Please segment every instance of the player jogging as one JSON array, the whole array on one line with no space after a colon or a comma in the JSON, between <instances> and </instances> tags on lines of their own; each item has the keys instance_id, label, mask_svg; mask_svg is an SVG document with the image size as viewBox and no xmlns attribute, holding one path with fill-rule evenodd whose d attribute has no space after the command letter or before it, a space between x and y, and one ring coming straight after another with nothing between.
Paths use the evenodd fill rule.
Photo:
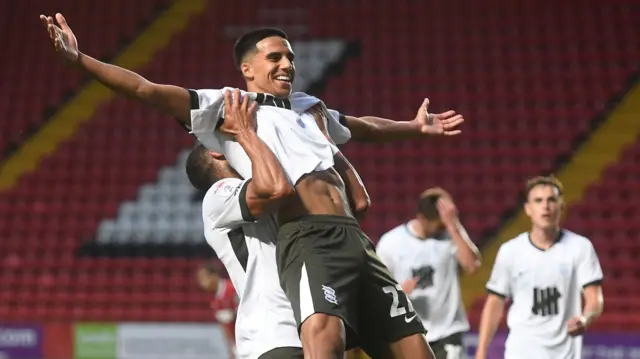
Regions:
<instances>
[{"instance_id":1,"label":"player jogging","mask_svg":"<svg viewBox=\"0 0 640 359\"><path fill-rule=\"evenodd\" d=\"M465 349L463 345L463 335L470 329L462 301L459 279L460 268L469 274L475 272L480 265L480 253L468 236L458 217L457 210L450 194L441 188L432 188L425 191L420 195L416 217L407 223L401 224L383 235L377 245L377 252L379 256L402 286L403 290L409 295L415 309L429 331L426 336L437 359L458 359L466 357Z\"/></svg>"},{"instance_id":2,"label":"player jogging","mask_svg":"<svg viewBox=\"0 0 640 359\"><path fill-rule=\"evenodd\" d=\"M402 292L397 290L397 284L375 256L371 243L355 221L347 199L358 201L367 193L353 180L354 172L347 160L325 136L317 119L307 111L321 103L318 99L301 93L291 95L291 85L295 75L294 56L285 34L276 29L263 29L246 34L237 42L234 53L237 65L246 81L251 99L259 104L257 134L275 154L289 182L295 186L295 193L279 210L278 263L281 284L292 304L306 353L313 358L340 358L345 349L359 344L370 351L388 350L380 348L381 343L391 343L391 351L399 355L403 353L419 358L429 358L429 349L420 336L424 329L420 321L411 317L392 316L390 309L403 305L411 309ZM225 130L222 90L187 90L180 87L154 84L134 73L115 66L105 64L78 52L76 39L62 16L58 13L56 17L63 29L56 26L50 17L41 16L57 51L68 60L117 92L159 109L181 121L208 148L222 152L233 168L245 178L251 178L251 161L236 141L230 141L220 132ZM447 134L457 134L456 125L462 122L462 117L427 116L426 102L419 109L416 120L424 130ZM339 121L339 113L323 111L330 114L334 121ZM346 185L341 178L351 178ZM331 122L324 115L325 124ZM233 137L239 134L226 132Z\"/></svg>"},{"instance_id":3,"label":"player jogging","mask_svg":"<svg viewBox=\"0 0 640 359\"><path fill-rule=\"evenodd\" d=\"M587 238L560 227L560 220L564 205L562 184L553 177L537 177L528 181L524 209L532 224L530 231L521 234L503 244L499 249L487 287L489 293L482 313L476 359L486 359L487 350L502 317L506 298L510 298L512 302L507 319L509 331L505 346L505 359L581 359L582 335L590 324L599 317L603 309L603 297L601 285L603 275L597 255L592 244ZM584 295L584 307L581 309L581 295Z\"/></svg>"}]
</instances>

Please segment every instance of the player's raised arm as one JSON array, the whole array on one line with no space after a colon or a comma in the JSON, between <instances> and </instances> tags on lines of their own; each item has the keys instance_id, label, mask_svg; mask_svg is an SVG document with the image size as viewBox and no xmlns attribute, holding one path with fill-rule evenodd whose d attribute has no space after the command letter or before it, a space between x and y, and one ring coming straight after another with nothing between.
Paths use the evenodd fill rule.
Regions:
<instances>
[{"instance_id":1,"label":"player's raised arm","mask_svg":"<svg viewBox=\"0 0 640 359\"><path fill-rule=\"evenodd\" d=\"M77 39L63 16L58 13L55 17L59 27L51 16L40 15L40 19L47 30L56 52L62 56L73 66L85 72L103 84L119 94L133 99L155 108L177 119L188 128L190 128L190 95L186 89L176 86L156 84L133 72L120 67L101 62L79 51Z\"/></svg>"},{"instance_id":2,"label":"player's raised arm","mask_svg":"<svg viewBox=\"0 0 640 359\"><path fill-rule=\"evenodd\" d=\"M247 95L241 97L240 92L237 88L232 97L229 91L225 91L224 96L225 120L219 130L223 133L233 137L244 149L252 163L252 181L247 185L246 198L247 207L252 217L257 218L264 214L273 213L277 210L282 201L294 193L294 189L288 180L279 162L274 154L258 136L256 132L255 112L258 104L254 102L249 106L249 99Z\"/></svg>"},{"instance_id":3,"label":"player's raised arm","mask_svg":"<svg viewBox=\"0 0 640 359\"><path fill-rule=\"evenodd\" d=\"M349 116L344 116L344 125L348 127L351 132L351 138L356 141L363 142L387 142L417 138L428 136L453 136L458 135L462 132L458 128L464 121L463 116L458 114L452 110L437 114L432 114L428 113L429 100L425 99L423 103L418 110L416 117L410 121L398 121L372 116L357 117Z\"/></svg>"},{"instance_id":4,"label":"player's raised arm","mask_svg":"<svg viewBox=\"0 0 640 359\"><path fill-rule=\"evenodd\" d=\"M470 238L466 230L460 221L457 208L454 203L452 197L446 191L442 190L444 194L440 196L436 205L442 221L453 242L456 247L456 254L459 265L466 273L474 273L481 266L481 257L480 252Z\"/></svg>"}]
</instances>

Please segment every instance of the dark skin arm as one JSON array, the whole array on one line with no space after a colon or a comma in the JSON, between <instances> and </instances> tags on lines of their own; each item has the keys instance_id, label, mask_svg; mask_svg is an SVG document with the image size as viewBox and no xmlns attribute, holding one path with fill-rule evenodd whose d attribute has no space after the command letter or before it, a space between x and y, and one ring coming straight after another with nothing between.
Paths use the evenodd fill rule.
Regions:
<instances>
[{"instance_id":1,"label":"dark skin arm","mask_svg":"<svg viewBox=\"0 0 640 359\"><path fill-rule=\"evenodd\" d=\"M126 97L133 99L175 118L189 129L191 125L190 114L190 96L187 90L177 86L157 84L149 81L136 73L120 67L102 62L80 52L76 38L62 14L56 14L57 25L52 17L40 15L40 19L47 31L57 53L64 57L69 64L84 72L115 92Z\"/></svg>"},{"instance_id":2,"label":"dark skin arm","mask_svg":"<svg viewBox=\"0 0 640 359\"><path fill-rule=\"evenodd\" d=\"M247 205L252 216L257 219L267 214L276 212L283 201L295 193L275 155L257 135L256 130L256 119L255 114L258 103L254 102L249 106L249 96L241 97L240 92L237 88L233 94L234 102L229 91L224 92L225 120L220 128L221 132L233 137L244 149L252 163L252 179L247 188L246 197Z\"/></svg>"}]
</instances>

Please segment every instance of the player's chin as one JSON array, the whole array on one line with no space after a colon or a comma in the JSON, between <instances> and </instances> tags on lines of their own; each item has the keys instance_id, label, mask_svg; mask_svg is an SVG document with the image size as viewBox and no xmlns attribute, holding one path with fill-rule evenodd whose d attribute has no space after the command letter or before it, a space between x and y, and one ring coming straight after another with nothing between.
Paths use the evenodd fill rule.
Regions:
<instances>
[{"instance_id":1,"label":"player's chin","mask_svg":"<svg viewBox=\"0 0 640 359\"><path fill-rule=\"evenodd\" d=\"M289 96L292 92L292 88L291 84L283 83L285 84L277 86L274 92L274 95L281 98L285 98Z\"/></svg>"}]
</instances>

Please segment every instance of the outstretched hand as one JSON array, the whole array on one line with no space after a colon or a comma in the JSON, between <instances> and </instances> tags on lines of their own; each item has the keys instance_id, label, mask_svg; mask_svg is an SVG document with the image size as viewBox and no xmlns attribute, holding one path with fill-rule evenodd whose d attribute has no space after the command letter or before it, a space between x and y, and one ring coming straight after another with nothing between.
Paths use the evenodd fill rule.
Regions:
<instances>
[{"instance_id":1,"label":"outstretched hand","mask_svg":"<svg viewBox=\"0 0 640 359\"><path fill-rule=\"evenodd\" d=\"M40 15L40 19L48 33L51 40L57 53L61 55L69 61L74 62L78 59L79 54L77 41L72 31L62 14L56 13L55 19L59 25L59 27L51 16Z\"/></svg>"},{"instance_id":2,"label":"outstretched hand","mask_svg":"<svg viewBox=\"0 0 640 359\"><path fill-rule=\"evenodd\" d=\"M429 135L437 135L452 136L459 135L462 131L456 128L464 122L463 116L458 114L452 110L437 114L432 114L428 112L429 99L425 99L418 111L414 121L417 121L420 126L420 132Z\"/></svg>"}]
</instances>

